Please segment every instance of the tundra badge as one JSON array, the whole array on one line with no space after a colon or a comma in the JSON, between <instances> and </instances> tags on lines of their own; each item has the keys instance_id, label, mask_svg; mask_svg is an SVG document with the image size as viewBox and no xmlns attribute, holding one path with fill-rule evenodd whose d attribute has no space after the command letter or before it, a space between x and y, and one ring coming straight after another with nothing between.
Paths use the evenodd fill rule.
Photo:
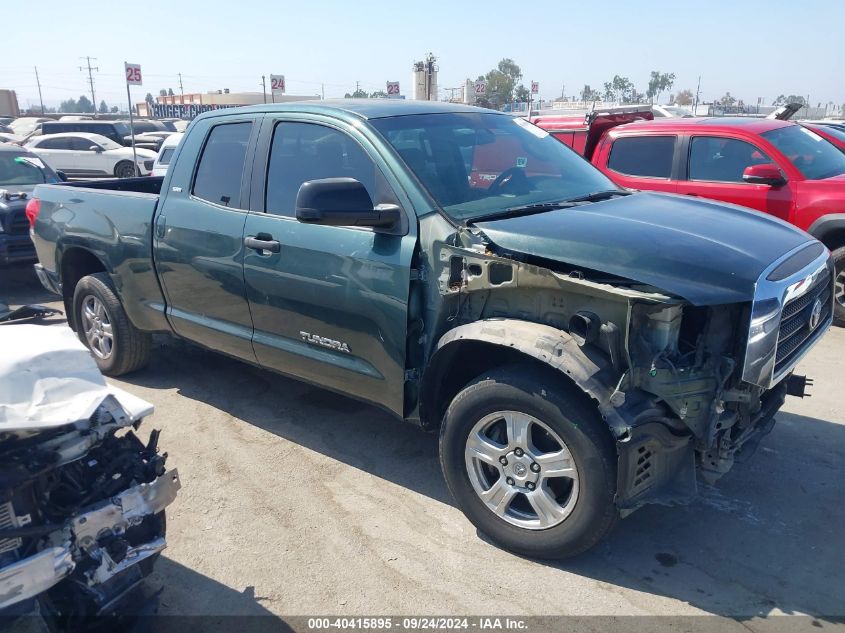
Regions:
<instances>
[{"instance_id":1,"label":"tundra badge","mask_svg":"<svg viewBox=\"0 0 845 633\"><path fill-rule=\"evenodd\" d=\"M342 342L332 339L303 331L301 331L300 335L303 340L309 343L318 345L339 351L350 353L350 351L347 343Z\"/></svg>"}]
</instances>

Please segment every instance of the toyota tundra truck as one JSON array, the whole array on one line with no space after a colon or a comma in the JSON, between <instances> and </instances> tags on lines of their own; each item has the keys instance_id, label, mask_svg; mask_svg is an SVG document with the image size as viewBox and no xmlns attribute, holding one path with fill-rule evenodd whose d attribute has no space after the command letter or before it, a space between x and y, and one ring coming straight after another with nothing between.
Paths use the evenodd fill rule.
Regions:
<instances>
[{"instance_id":1,"label":"toyota tundra truck","mask_svg":"<svg viewBox=\"0 0 845 633\"><path fill-rule=\"evenodd\" d=\"M165 177L38 186L27 208L42 284L63 298L69 322L107 376L141 370L150 356L151 334L162 331L259 366L365 401L424 429L439 432L441 468L455 501L470 521L504 548L533 557L566 557L588 550L607 534L618 520L644 504L683 502L695 495L698 480L714 482L768 433L787 395L803 396L807 380L793 369L831 326L834 276L831 254L818 240L778 219L704 199L625 191L545 131L520 118L472 107L444 103L355 100L264 105L206 113L191 123Z\"/></svg>"}]
</instances>

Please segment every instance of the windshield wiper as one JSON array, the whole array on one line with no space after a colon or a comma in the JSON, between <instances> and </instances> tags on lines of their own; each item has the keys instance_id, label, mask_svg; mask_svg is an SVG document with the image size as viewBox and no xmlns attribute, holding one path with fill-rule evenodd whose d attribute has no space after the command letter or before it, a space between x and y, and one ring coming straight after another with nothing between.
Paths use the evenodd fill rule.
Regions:
<instances>
[{"instance_id":1,"label":"windshield wiper","mask_svg":"<svg viewBox=\"0 0 845 633\"><path fill-rule=\"evenodd\" d=\"M499 211L468 219L469 222L475 222L509 218L522 216L531 214L568 208L575 206L578 202L568 201L561 201L559 202L553 202L537 203L512 207Z\"/></svg>"},{"instance_id":2,"label":"windshield wiper","mask_svg":"<svg viewBox=\"0 0 845 633\"><path fill-rule=\"evenodd\" d=\"M633 192L617 189L612 190L606 190L593 192L586 195L568 199L564 202L570 203L587 202L597 202L609 199L615 196L626 196L631 194Z\"/></svg>"}]
</instances>

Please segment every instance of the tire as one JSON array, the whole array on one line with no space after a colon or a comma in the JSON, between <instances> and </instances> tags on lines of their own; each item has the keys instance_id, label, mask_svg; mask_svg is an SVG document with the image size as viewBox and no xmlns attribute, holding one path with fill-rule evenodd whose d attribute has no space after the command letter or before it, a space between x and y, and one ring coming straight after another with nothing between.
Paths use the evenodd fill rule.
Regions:
<instances>
[{"instance_id":1,"label":"tire","mask_svg":"<svg viewBox=\"0 0 845 633\"><path fill-rule=\"evenodd\" d=\"M836 277L834 287L835 298L834 311L834 324L840 327L845 327L845 246L833 250L832 254L834 259Z\"/></svg>"},{"instance_id":2,"label":"tire","mask_svg":"<svg viewBox=\"0 0 845 633\"><path fill-rule=\"evenodd\" d=\"M108 376L119 376L139 369L148 363L151 349L151 335L136 328L129 320L115 292L111 281L106 273L97 273L82 278L76 286L73 299L74 320L79 338L90 351L101 372Z\"/></svg>"},{"instance_id":3,"label":"tire","mask_svg":"<svg viewBox=\"0 0 845 633\"><path fill-rule=\"evenodd\" d=\"M132 178L137 176L137 173L135 167L131 161L120 161L115 167L114 173L117 178Z\"/></svg>"},{"instance_id":4,"label":"tire","mask_svg":"<svg viewBox=\"0 0 845 633\"><path fill-rule=\"evenodd\" d=\"M440 452L441 466L449 489L459 507L473 524L499 546L518 554L534 558L567 558L588 550L610 533L619 517L614 501L616 485L616 451L608 428L584 395L551 370L519 365L499 368L482 375L459 392L448 408L440 432ZM508 489L513 496L506 503L502 514L498 514L483 500L479 490L494 481L485 494ZM496 445L499 451L482 459L467 451L468 440L483 431L486 442L484 449ZM528 419L528 432L515 442L501 435L502 429L518 428ZM567 453L555 447L562 442L571 459L549 461ZM529 472L521 481L526 465L532 470L539 466L540 473ZM498 416L511 419L512 428L506 420L496 421ZM554 507L540 501L554 499ZM549 507L559 508L553 513L545 511ZM504 456L508 465L497 464ZM522 455L514 449L521 445ZM497 442L490 441L498 434Z\"/></svg>"}]
</instances>

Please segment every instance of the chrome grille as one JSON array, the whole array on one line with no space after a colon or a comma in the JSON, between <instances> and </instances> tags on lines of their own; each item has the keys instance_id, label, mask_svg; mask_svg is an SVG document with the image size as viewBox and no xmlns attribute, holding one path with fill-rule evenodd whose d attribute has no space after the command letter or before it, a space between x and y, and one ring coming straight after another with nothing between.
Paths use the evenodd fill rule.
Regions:
<instances>
[{"instance_id":1,"label":"chrome grille","mask_svg":"<svg viewBox=\"0 0 845 633\"><path fill-rule=\"evenodd\" d=\"M11 529L17 527L13 507L11 502L0 504L0 530ZM22 542L20 538L8 538L6 539L0 539L0 553L12 551L20 547Z\"/></svg>"},{"instance_id":2,"label":"chrome grille","mask_svg":"<svg viewBox=\"0 0 845 633\"><path fill-rule=\"evenodd\" d=\"M820 325L824 323L829 319L832 306L832 278L829 270L825 269L823 274L818 277L804 294L786 303L782 311L775 362L775 375L779 374L784 368L788 367L792 360L803 352L805 343L810 343L812 336ZM821 302L821 312L816 321L812 324L813 311L818 302Z\"/></svg>"}]
</instances>

